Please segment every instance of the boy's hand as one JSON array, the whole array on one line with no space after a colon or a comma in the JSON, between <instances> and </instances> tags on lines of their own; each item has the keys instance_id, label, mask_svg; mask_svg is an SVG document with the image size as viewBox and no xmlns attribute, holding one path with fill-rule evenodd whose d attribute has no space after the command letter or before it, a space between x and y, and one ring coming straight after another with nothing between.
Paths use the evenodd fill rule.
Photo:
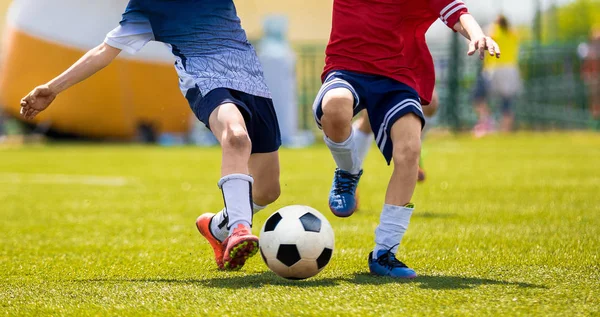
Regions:
<instances>
[{"instance_id":1,"label":"boy's hand","mask_svg":"<svg viewBox=\"0 0 600 317\"><path fill-rule=\"evenodd\" d=\"M42 85L37 87L21 100L21 108L20 113L24 118L28 119L32 119L45 109L53 102L57 95L48 85Z\"/></svg>"},{"instance_id":2,"label":"boy's hand","mask_svg":"<svg viewBox=\"0 0 600 317\"><path fill-rule=\"evenodd\" d=\"M499 59L501 54L498 44L490 37L481 35L483 36L477 37L479 38L474 38L470 41L468 55L470 56L474 55L479 50L479 55L481 60L483 60L485 56L485 51L487 50L490 56L495 56Z\"/></svg>"}]
</instances>

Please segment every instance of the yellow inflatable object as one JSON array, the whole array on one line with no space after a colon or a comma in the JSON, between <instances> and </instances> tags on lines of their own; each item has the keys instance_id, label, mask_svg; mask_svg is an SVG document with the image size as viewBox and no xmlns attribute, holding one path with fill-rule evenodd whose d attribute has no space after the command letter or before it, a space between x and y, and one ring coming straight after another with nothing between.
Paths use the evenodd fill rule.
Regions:
<instances>
[{"instance_id":1,"label":"yellow inflatable object","mask_svg":"<svg viewBox=\"0 0 600 317\"><path fill-rule=\"evenodd\" d=\"M51 122L53 130L82 136L121 139L130 139L135 136L138 125L145 123L153 124L159 132L182 133L188 131L192 115L187 102L180 92L171 54L165 46L159 43L151 43L134 57L123 52L118 60L88 80L62 93L48 110L37 117L34 122ZM90 49L103 41L106 33L118 25L120 16L128 1L122 0L84 1L76 0L14 0L9 9L3 39L3 51L0 60L0 104L11 114L18 115L20 107L19 100L37 85L44 83L63 71Z\"/></svg>"}]
</instances>

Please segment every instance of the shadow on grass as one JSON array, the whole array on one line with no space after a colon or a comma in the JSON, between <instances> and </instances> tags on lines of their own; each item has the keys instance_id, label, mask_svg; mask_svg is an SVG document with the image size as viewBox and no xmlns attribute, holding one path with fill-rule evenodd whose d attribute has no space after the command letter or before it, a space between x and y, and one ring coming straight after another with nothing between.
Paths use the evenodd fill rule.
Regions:
<instances>
[{"instance_id":1,"label":"shadow on grass","mask_svg":"<svg viewBox=\"0 0 600 317\"><path fill-rule=\"evenodd\" d=\"M335 286L345 279L341 278L335 278L309 279L301 281L297 281L284 279L269 271L254 274L242 275L233 275L225 277L219 277L203 279L184 279L146 278L129 279L127 278L110 278L104 279L100 278L92 279L85 279L73 280L76 282L80 282L84 283L89 282L129 283L149 283L184 284L196 284L212 288L229 288L233 289L260 288L266 286L289 286L305 288L316 287L326 287Z\"/></svg>"},{"instance_id":2,"label":"shadow on grass","mask_svg":"<svg viewBox=\"0 0 600 317\"><path fill-rule=\"evenodd\" d=\"M321 278L310 279L299 281L287 280L279 277L271 272L264 272L260 273L247 275L236 275L225 277L219 277L203 279L166 279L158 278L122 279L89 279L75 280L80 282L146 283L187 284L196 284L211 288L241 289L260 288L267 286L288 286L298 288L331 287L346 283L358 285L383 285L387 284L408 285L416 285L422 289L443 290L470 289L485 285L515 286L521 288L546 288L545 286L521 282L512 282L482 278L451 276L420 276L412 280L399 280L387 277L374 276L367 273L356 273L353 277Z\"/></svg>"},{"instance_id":3,"label":"shadow on grass","mask_svg":"<svg viewBox=\"0 0 600 317\"><path fill-rule=\"evenodd\" d=\"M438 213L430 211L427 211L423 212L414 213L411 217L418 218L426 218L430 219L441 218L445 219L449 218L453 218L457 216L454 214L442 213Z\"/></svg>"},{"instance_id":4,"label":"shadow on grass","mask_svg":"<svg viewBox=\"0 0 600 317\"><path fill-rule=\"evenodd\" d=\"M545 286L521 282L511 282L499 280L471 277L449 276L434 276L422 275L412 280L399 280L387 277L380 277L365 273L358 273L352 278L345 281L352 283L366 285L401 284L415 284L424 289L444 290L461 289L470 289L481 286L486 285L516 286L520 288L546 288Z\"/></svg>"}]
</instances>

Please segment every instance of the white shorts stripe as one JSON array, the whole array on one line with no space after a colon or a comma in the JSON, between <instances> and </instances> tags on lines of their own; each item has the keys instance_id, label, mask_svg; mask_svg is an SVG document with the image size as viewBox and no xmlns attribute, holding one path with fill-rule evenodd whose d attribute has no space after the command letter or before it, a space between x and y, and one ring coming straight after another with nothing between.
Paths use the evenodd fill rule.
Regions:
<instances>
[{"instance_id":1,"label":"white shorts stripe","mask_svg":"<svg viewBox=\"0 0 600 317\"><path fill-rule=\"evenodd\" d=\"M356 94L354 90L350 84L343 80L339 79L335 79L331 81L324 84L319 91L314 103L313 104L313 113L315 120L319 126L320 127L321 126L321 122L317 115L317 110L318 106L322 103L324 96L328 90L327 89L334 84L344 84L356 97Z\"/></svg>"},{"instance_id":2,"label":"white shorts stripe","mask_svg":"<svg viewBox=\"0 0 600 317\"><path fill-rule=\"evenodd\" d=\"M413 99L407 99L397 104L390 109L386 114L383 120L379 131L376 140L377 143L379 143L381 138L382 137L385 130L384 128L393 115L397 112L394 111L399 108L403 109L405 105L409 103L414 104L422 113L422 109L418 101L417 101Z\"/></svg>"},{"instance_id":3,"label":"white shorts stripe","mask_svg":"<svg viewBox=\"0 0 600 317\"><path fill-rule=\"evenodd\" d=\"M391 119L395 115L399 112L408 107L413 106L417 108L422 114L422 109L420 105L417 101L413 100L405 100L392 108L388 112L385 117L384 121L380 127L376 141L376 142L383 153L388 137L387 132L387 127Z\"/></svg>"},{"instance_id":4,"label":"white shorts stripe","mask_svg":"<svg viewBox=\"0 0 600 317\"><path fill-rule=\"evenodd\" d=\"M360 103L360 99L357 93L350 83L344 80L339 78L334 79L325 83L321 88L318 93L313 104L313 114L316 122L320 128L321 126L321 120L318 118L317 113L318 106L321 105L323 99L325 95L329 90L330 87L335 84L341 84L351 92L356 100L354 107L358 107ZM335 73L331 73L326 80L337 74Z\"/></svg>"}]
</instances>

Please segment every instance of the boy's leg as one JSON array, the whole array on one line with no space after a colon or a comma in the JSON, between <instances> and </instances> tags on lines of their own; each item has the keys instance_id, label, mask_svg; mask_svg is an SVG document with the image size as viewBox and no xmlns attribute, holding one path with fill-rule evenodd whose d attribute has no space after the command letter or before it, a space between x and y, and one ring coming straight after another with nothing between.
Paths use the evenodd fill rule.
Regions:
<instances>
[{"instance_id":1,"label":"boy's leg","mask_svg":"<svg viewBox=\"0 0 600 317\"><path fill-rule=\"evenodd\" d=\"M329 148L337 165L329 199L329 205L332 212L336 215L342 217L347 217L353 214L356 209L356 200L355 193L358 182L362 173L362 160L358 153L355 138L355 134L352 128L352 119L354 115L355 96L350 85L344 81L340 81L340 86L324 92L321 103L322 114L320 121L323 130L325 134L325 142Z\"/></svg>"},{"instance_id":2,"label":"boy's leg","mask_svg":"<svg viewBox=\"0 0 600 317\"><path fill-rule=\"evenodd\" d=\"M253 181L251 188L252 196L246 195L244 201L250 201L243 206L251 205L245 210L252 210L249 216L263 209L278 198L280 193L279 178L279 157L278 152L281 142L277 118L271 100L239 92L222 89L206 97L208 101L216 101L224 100L225 104L213 111L210 116L200 113L199 117L210 122L211 129L223 146L223 174L244 172L240 175L246 178L250 174ZM224 189L225 208L216 214L208 213L199 217L197 221L197 228L213 247L217 264L222 268L228 253L225 249L236 234L236 227L232 227L234 222L228 202L226 193ZM228 136L235 135L237 130L246 137L235 143L245 143L240 148L245 166L235 161L237 151L227 152ZM233 262L239 267L244 264L245 257L239 262ZM240 199L244 199L243 191L237 190ZM252 117L243 117L240 111ZM210 110L210 102L208 102L208 110Z\"/></svg>"},{"instance_id":3,"label":"boy's leg","mask_svg":"<svg viewBox=\"0 0 600 317\"><path fill-rule=\"evenodd\" d=\"M280 172L278 151L270 153L256 153L251 155L248 164L250 175L255 179L252 187L253 207L253 215L269 206L268 205L276 201L280 195L280 185L279 178ZM219 244L227 238L230 231L227 227L227 214L225 208L216 214L208 213L201 216L197 222L199 229L203 226L208 226L209 234L208 238L215 238ZM208 224L200 224L205 221Z\"/></svg>"},{"instance_id":4,"label":"boy's leg","mask_svg":"<svg viewBox=\"0 0 600 317\"><path fill-rule=\"evenodd\" d=\"M391 125L389 132L389 139L386 139L385 131L381 130L382 138L377 142L387 159L393 161L394 168L386 194L385 203L380 218L380 223L376 229L375 236L376 245L373 251L369 256L369 266L372 274L402 278L416 278L416 273L401 262L395 258L399 245L407 229L414 207L410 202L416 186L421 146L422 113L418 101L409 99L401 103L405 105L406 111L395 118L388 118ZM380 129L386 129L384 124Z\"/></svg>"},{"instance_id":5,"label":"boy's leg","mask_svg":"<svg viewBox=\"0 0 600 317\"><path fill-rule=\"evenodd\" d=\"M393 144L393 161L394 169L386 193L385 203L389 205L400 206L404 206L410 203L416 186L418 165L421 149L421 135L422 121L416 114L409 113L396 121L393 125L391 131L391 137Z\"/></svg>"},{"instance_id":6,"label":"boy's leg","mask_svg":"<svg viewBox=\"0 0 600 317\"><path fill-rule=\"evenodd\" d=\"M221 171L222 177L218 184L223 194L225 208L220 214L220 220L214 217L206 223L205 214L198 219L197 225L203 235L208 238L212 234L213 238L217 238L218 233L225 228L229 234L220 246L223 252L222 263L219 263L218 248L218 243L217 239L208 240L214 248L218 266L227 269L238 269L242 267L247 259L258 251L258 238L251 233L252 217L252 187L254 180L249 174L249 163L252 147L243 116L237 106L231 103L225 103L216 108L210 115L209 120L211 130L222 146L222 164ZM210 230L216 225L219 231Z\"/></svg>"},{"instance_id":7,"label":"boy's leg","mask_svg":"<svg viewBox=\"0 0 600 317\"><path fill-rule=\"evenodd\" d=\"M513 128L514 121L513 102L513 98L509 97L502 97L501 100L502 104L501 105L502 116L501 129L502 132L511 132Z\"/></svg>"},{"instance_id":8,"label":"boy's leg","mask_svg":"<svg viewBox=\"0 0 600 317\"><path fill-rule=\"evenodd\" d=\"M358 119L354 121L353 126L354 137L358 156L363 163L374 141L372 129L370 123L368 114L366 110L360 112ZM359 189L357 188L355 196L356 202L356 210L360 209Z\"/></svg>"},{"instance_id":9,"label":"boy's leg","mask_svg":"<svg viewBox=\"0 0 600 317\"><path fill-rule=\"evenodd\" d=\"M371 147L374 140L373 138L373 134L368 115L366 111L362 111L359 117L353 124L354 135L355 139L357 152L359 157L363 163Z\"/></svg>"},{"instance_id":10,"label":"boy's leg","mask_svg":"<svg viewBox=\"0 0 600 317\"><path fill-rule=\"evenodd\" d=\"M475 111L479 119L473 129L473 132L476 137L481 137L493 131L494 125L493 120L490 112L488 103L489 81L486 77L487 75L483 73L478 75L476 83L474 97L474 105Z\"/></svg>"},{"instance_id":11,"label":"boy's leg","mask_svg":"<svg viewBox=\"0 0 600 317\"><path fill-rule=\"evenodd\" d=\"M279 154L277 150L276 152L266 153L256 153L251 155L249 163L249 170L254 179L253 194L254 203L253 208L254 213L255 213L263 209L268 205L276 201L279 197L281 193L279 177L280 173Z\"/></svg>"},{"instance_id":12,"label":"boy's leg","mask_svg":"<svg viewBox=\"0 0 600 317\"><path fill-rule=\"evenodd\" d=\"M438 110L439 104L439 97L436 90L434 90L433 96L430 104L423 107L423 112L425 119L426 123L421 133L421 141L425 140L427 132L431 129L433 122L435 116ZM418 182L422 182L426 180L426 175L423 162L423 158L422 155L419 162L418 177Z\"/></svg>"}]
</instances>

